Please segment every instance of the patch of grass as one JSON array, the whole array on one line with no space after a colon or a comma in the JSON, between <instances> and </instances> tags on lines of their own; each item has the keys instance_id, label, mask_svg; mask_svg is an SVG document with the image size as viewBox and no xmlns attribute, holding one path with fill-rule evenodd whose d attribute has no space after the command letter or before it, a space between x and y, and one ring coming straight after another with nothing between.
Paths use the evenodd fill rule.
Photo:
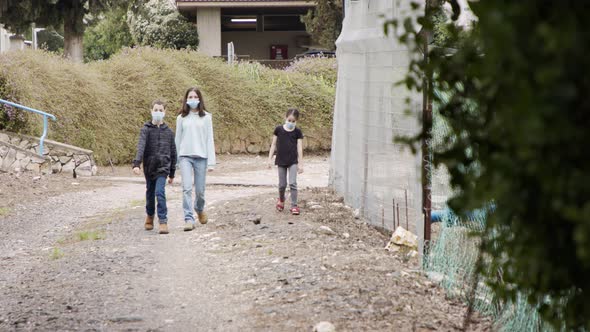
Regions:
<instances>
[{"instance_id":1,"label":"patch of grass","mask_svg":"<svg viewBox=\"0 0 590 332\"><path fill-rule=\"evenodd\" d=\"M64 253L60 248L54 247L50 254L50 259L55 260L62 258L64 255Z\"/></svg>"},{"instance_id":2,"label":"patch of grass","mask_svg":"<svg viewBox=\"0 0 590 332\"><path fill-rule=\"evenodd\" d=\"M94 216L88 221L77 227L76 231L57 241L57 244L61 246L66 245L71 245L83 241L105 240L106 236L106 225L116 221L118 219L122 218L126 211L132 211L129 209L116 208L105 214L101 214Z\"/></svg>"},{"instance_id":3,"label":"patch of grass","mask_svg":"<svg viewBox=\"0 0 590 332\"><path fill-rule=\"evenodd\" d=\"M2 217L7 216L10 212L11 211L9 207L0 207L0 217Z\"/></svg>"},{"instance_id":4,"label":"patch of grass","mask_svg":"<svg viewBox=\"0 0 590 332\"><path fill-rule=\"evenodd\" d=\"M132 200L130 203L131 207L140 207L145 205L145 200Z\"/></svg>"},{"instance_id":5,"label":"patch of grass","mask_svg":"<svg viewBox=\"0 0 590 332\"><path fill-rule=\"evenodd\" d=\"M115 163L129 163L134 157L139 131L145 121L149 119L151 102L158 97L168 101L167 123L174 129L176 115L187 87L196 86L201 87L208 110L213 114L217 152L244 152L251 143L268 150L274 127L284 121L284 114L289 107L298 107L302 115L298 124L306 136L306 150L330 149L335 87L301 72L270 69L258 64L240 63L234 66L193 51L163 50L148 48L123 49L110 60L77 64L56 55L41 51L8 52L0 56L0 80L4 80L7 89L14 91L12 99L25 105L55 114L58 120L50 122L49 138L55 140L93 150L98 164L106 165L110 159ZM23 132L38 136L42 130L42 123L38 116L27 114L28 120Z\"/></svg>"},{"instance_id":6,"label":"patch of grass","mask_svg":"<svg viewBox=\"0 0 590 332\"><path fill-rule=\"evenodd\" d=\"M80 240L78 241L97 240L101 240L105 238L105 234L103 232L99 231L82 231L84 232L79 232L76 237Z\"/></svg>"}]
</instances>

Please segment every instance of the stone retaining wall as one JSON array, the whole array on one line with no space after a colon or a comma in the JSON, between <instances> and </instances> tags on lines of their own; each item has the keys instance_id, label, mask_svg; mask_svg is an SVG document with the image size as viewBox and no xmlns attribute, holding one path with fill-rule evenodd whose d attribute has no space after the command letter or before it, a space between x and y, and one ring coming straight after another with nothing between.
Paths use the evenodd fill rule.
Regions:
<instances>
[{"instance_id":1,"label":"stone retaining wall","mask_svg":"<svg viewBox=\"0 0 590 332\"><path fill-rule=\"evenodd\" d=\"M244 153L255 154L268 153L271 143L272 138L256 137L251 138L233 139L226 138L216 139L216 153L221 154L225 153L238 154ZM329 151L331 147L331 141L328 139L319 139L308 135L304 131L305 138L303 141L303 147L305 151Z\"/></svg>"},{"instance_id":2,"label":"stone retaining wall","mask_svg":"<svg viewBox=\"0 0 590 332\"><path fill-rule=\"evenodd\" d=\"M89 176L96 175L97 170L92 151L49 140L45 140L43 158L39 154L39 139L29 136L0 131L0 172L13 172L17 173L27 171L46 174L67 173L78 176Z\"/></svg>"}]
</instances>

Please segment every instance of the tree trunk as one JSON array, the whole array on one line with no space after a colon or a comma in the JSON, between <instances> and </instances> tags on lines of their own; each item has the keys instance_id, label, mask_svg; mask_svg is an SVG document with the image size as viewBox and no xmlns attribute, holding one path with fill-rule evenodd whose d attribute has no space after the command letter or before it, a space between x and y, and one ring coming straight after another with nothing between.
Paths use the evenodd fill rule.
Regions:
<instances>
[{"instance_id":1,"label":"tree trunk","mask_svg":"<svg viewBox=\"0 0 590 332\"><path fill-rule=\"evenodd\" d=\"M73 0L70 8L67 8L64 14L64 56L76 62L83 62L83 46L84 24L83 26L84 9L79 0Z\"/></svg>"}]
</instances>

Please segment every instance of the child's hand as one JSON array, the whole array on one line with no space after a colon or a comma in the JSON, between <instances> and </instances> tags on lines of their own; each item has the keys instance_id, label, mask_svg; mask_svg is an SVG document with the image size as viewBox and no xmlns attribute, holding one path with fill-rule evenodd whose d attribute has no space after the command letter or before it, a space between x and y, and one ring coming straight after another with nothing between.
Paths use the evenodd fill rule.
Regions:
<instances>
[{"instance_id":1,"label":"child's hand","mask_svg":"<svg viewBox=\"0 0 590 332\"><path fill-rule=\"evenodd\" d=\"M170 178L169 176L168 181L169 182L167 183L172 184L174 180L174 178Z\"/></svg>"},{"instance_id":2,"label":"child's hand","mask_svg":"<svg viewBox=\"0 0 590 332\"><path fill-rule=\"evenodd\" d=\"M304 169L302 165L298 165L297 173L298 172L300 174L304 172Z\"/></svg>"},{"instance_id":3,"label":"child's hand","mask_svg":"<svg viewBox=\"0 0 590 332\"><path fill-rule=\"evenodd\" d=\"M134 167L133 169L133 173L136 175L140 175L140 168L138 167Z\"/></svg>"}]
</instances>

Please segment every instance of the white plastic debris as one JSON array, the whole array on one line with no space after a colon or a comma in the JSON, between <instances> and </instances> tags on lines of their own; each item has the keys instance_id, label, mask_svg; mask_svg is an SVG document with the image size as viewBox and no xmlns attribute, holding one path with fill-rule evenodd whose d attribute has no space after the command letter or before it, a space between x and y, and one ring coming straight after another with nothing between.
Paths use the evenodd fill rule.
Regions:
<instances>
[{"instance_id":1,"label":"white plastic debris","mask_svg":"<svg viewBox=\"0 0 590 332\"><path fill-rule=\"evenodd\" d=\"M336 330L335 326L331 323L326 321L319 322L321 323L316 324L313 330L315 332L335 332Z\"/></svg>"},{"instance_id":2,"label":"white plastic debris","mask_svg":"<svg viewBox=\"0 0 590 332\"><path fill-rule=\"evenodd\" d=\"M307 207L309 208L316 205L319 205L319 203L314 201L308 201L306 204Z\"/></svg>"},{"instance_id":3,"label":"white plastic debris","mask_svg":"<svg viewBox=\"0 0 590 332\"><path fill-rule=\"evenodd\" d=\"M320 226L318 229L319 232L326 235L336 235L336 231L335 233L330 227L326 226Z\"/></svg>"},{"instance_id":4,"label":"white plastic debris","mask_svg":"<svg viewBox=\"0 0 590 332\"><path fill-rule=\"evenodd\" d=\"M360 211L359 209L355 209L354 212L354 218L356 219L360 219Z\"/></svg>"}]
</instances>

